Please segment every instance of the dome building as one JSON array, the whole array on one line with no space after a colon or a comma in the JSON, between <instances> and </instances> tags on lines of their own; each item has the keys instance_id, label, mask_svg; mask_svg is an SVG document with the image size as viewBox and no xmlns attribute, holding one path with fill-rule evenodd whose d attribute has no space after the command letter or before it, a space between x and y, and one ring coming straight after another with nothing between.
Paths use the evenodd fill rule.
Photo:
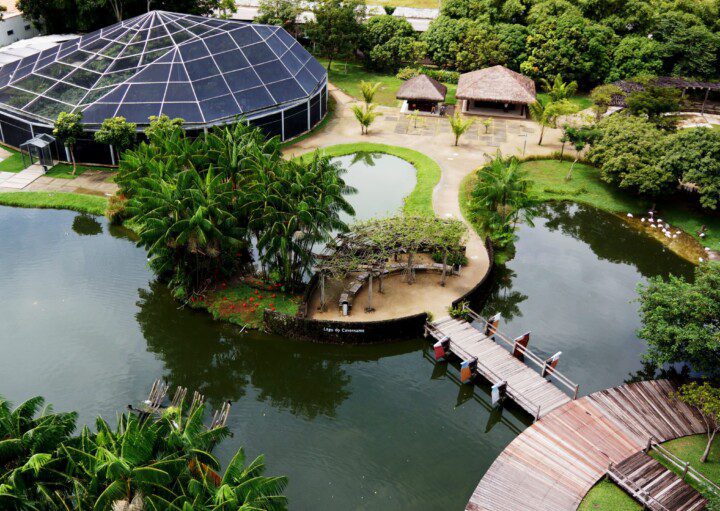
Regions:
<instances>
[{"instance_id":1,"label":"dome building","mask_svg":"<svg viewBox=\"0 0 720 511\"><path fill-rule=\"evenodd\" d=\"M279 27L160 11L154 11L70 40L0 67L0 139L6 144L17 147L37 134L50 133L59 112L82 112L87 135L75 146L77 162L114 163L111 149L93 141L92 134L106 118L121 116L137 124L139 132L147 125L151 116L165 115L184 119L184 128L195 135L212 126L232 123L241 118L262 129L266 134L287 140L309 130L323 118L327 109L327 71L293 37ZM58 147L61 160L66 152Z\"/></svg>"}]
</instances>

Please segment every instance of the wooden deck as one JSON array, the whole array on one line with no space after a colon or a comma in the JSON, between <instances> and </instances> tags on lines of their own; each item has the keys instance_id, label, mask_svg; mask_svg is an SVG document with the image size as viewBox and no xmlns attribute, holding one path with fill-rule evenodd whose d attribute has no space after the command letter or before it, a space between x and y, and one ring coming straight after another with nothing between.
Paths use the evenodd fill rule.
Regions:
<instances>
[{"instance_id":1,"label":"wooden deck","mask_svg":"<svg viewBox=\"0 0 720 511\"><path fill-rule=\"evenodd\" d=\"M618 464L610 467L608 474L613 481L631 495L639 502L652 511L702 511L708 502L698 492L674 473L669 470L654 458L644 452L640 451Z\"/></svg>"},{"instance_id":2,"label":"wooden deck","mask_svg":"<svg viewBox=\"0 0 720 511\"><path fill-rule=\"evenodd\" d=\"M468 322L448 317L432 323L428 329L428 333L437 340L448 338L450 351L463 361L477 359L477 373L494 385L503 381L507 382L506 395L536 419L571 401L571 397L520 359L512 355L510 351L498 342L487 336ZM525 358L532 355L529 351L525 351Z\"/></svg>"},{"instance_id":3,"label":"wooden deck","mask_svg":"<svg viewBox=\"0 0 720 511\"><path fill-rule=\"evenodd\" d=\"M703 433L704 427L701 417L694 409L672 399L670 394L675 388L667 381L662 380L629 384L596 393L567 403L536 422L510 443L491 466L474 491L466 507L470 511L575 511L586 494L607 472L611 464L619 464L644 449L650 437L661 442L688 435Z\"/></svg>"}]
</instances>

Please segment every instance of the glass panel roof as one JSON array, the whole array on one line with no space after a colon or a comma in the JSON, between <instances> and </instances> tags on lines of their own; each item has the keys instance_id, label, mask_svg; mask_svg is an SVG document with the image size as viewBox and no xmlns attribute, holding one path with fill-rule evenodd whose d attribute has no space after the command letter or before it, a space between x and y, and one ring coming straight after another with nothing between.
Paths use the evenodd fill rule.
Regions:
<instances>
[{"instance_id":1,"label":"glass panel roof","mask_svg":"<svg viewBox=\"0 0 720 511\"><path fill-rule=\"evenodd\" d=\"M212 123L279 106L286 102L307 98L326 81L325 69L291 36L279 27L254 24L160 11L153 11L83 36L0 68L0 109L9 108L17 115L24 112L52 124L60 111L82 111L85 124L99 124L107 117L121 115L138 124L147 124L147 117L161 113L181 118L190 123Z\"/></svg>"}]
</instances>

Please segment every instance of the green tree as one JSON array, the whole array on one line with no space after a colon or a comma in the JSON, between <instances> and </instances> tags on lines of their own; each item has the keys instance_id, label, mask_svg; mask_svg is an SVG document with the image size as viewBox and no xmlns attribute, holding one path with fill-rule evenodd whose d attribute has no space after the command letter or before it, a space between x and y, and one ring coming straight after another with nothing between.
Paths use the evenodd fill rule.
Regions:
<instances>
[{"instance_id":1,"label":"green tree","mask_svg":"<svg viewBox=\"0 0 720 511\"><path fill-rule=\"evenodd\" d=\"M367 103L363 105L353 105L351 108L355 116L361 127L361 134L366 135L370 126L379 114L375 110L375 105Z\"/></svg>"},{"instance_id":2,"label":"green tree","mask_svg":"<svg viewBox=\"0 0 720 511\"><path fill-rule=\"evenodd\" d=\"M708 382L704 382L700 384L696 382L692 382L682 386L675 396L679 400L697 409L702 416L706 426L707 442L706 447L700 459L701 464L707 462L713 443L720 428L720 388L714 387Z\"/></svg>"},{"instance_id":3,"label":"green tree","mask_svg":"<svg viewBox=\"0 0 720 511\"><path fill-rule=\"evenodd\" d=\"M170 118L166 115L152 116L149 119L149 124L144 131L145 134L151 142L159 144L176 134L181 133L184 120L181 118Z\"/></svg>"},{"instance_id":4,"label":"green tree","mask_svg":"<svg viewBox=\"0 0 720 511\"><path fill-rule=\"evenodd\" d=\"M393 37L384 44L373 47L369 54L369 58L366 62L373 68L394 73L404 66L409 65L415 65L425 57L427 50L427 44L414 37Z\"/></svg>"},{"instance_id":5,"label":"green tree","mask_svg":"<svg viewBox=\"0 0 720 511\"><path fill-rule=\"evenodd\" d=\"M442 15L431 22L426 32L422 35L422 39L427 45L427 55L435 64L443 68L455 68L457 55L459 47L476 22L469 19L455 19Z\"/></svg>"},{"instance_id":6,"label":"green tree","mask_svg":"<svg viewBox=\"0 0 720 511\"><path fill-rule=\"evenodd\" d=\"M538 143L538 145L542 145L545 129L546 127L555 128L559 117L574 114L579 110L578 106L568 100L554 101L545 98L541 98L534 103L529 105L529 111L532 119L539 124L541 128Z\"/></svg>"},{"instance_id":7,"label":"green tree","mask_svg":"<svg viewBox=\"0 0 720 511\"><path fill-rule=\"evenodd\" d=\"M659 87L648 84L641 90L631 92L626 99L628 109L630 113L634 115L645 116L654 124L661 129L675 129L676 118L672 115L668 115L680 110L680 93L677 89L668 87Z\"/></svg>"},{"instance_id":8,"label":"green tree","mask_svg":"<svg viewBox=\"0 0 720 511\"><path fill-rule=\"evenodd\" d=\"M590 93L590 98L593 103L593 108L595 111L596 117L596 121L599 121L608 110L612 102L614 96L618 96L623 94L622 90L617 86L610 84L605 84L593 88Z\"/></svg>"},{"instance_id":9,"label":"green tree","mask_svg":"<svg viewBox=\"0 0 720 511\"><path fill-rule=\"evenodd\" d=\"M457 46L456 65L457 70L463 72L506 63L510 57L503 50L502 44L497 30L493 25L477 23L469 26L469 29L464 37Z\"/></svg>"},{"instance_id":10,"label":"green tree","mask_svg":"<svg viewBox=\"0 0 720 511\"><path fill-rule=\"evenodd\" d=\"M536 78L551 77L559 74L571 81L576 81L583 86L588 86L603 80L608 74L611 64L611 57L616 37L613 31L607 27L591 22L580 15L568 12L556 18L546 18L533 28L528 39L528 59L520 65L523 73Z\"/></svg>"},{"instance_id":11,"label":"green tree","mask_svg":"<svg viewBox=\"0 0 720 511\"><path fill-rule=\"evenodd\" d=\"M498 50L505 58L504 66L519 72L521 63L527 59L527 48L528 28L519 24L511 24L501 23L496 26L498 38L500 42Z\"/></svg>"},{"instance_id":12,"label":"green tree","mask_svg":"<svg viewBox=\"0 0 720 511\"><path fill-rule=\"evenodd\" d=\"M364 52L369 53L374 47L383 45L395 37L406 38L417 38L417 34L410 23L405 18L389 15L372 16L366 24L362 35L361 48Z\"/></svg>"},{"instance_id":13,"label":"green tree","mask_svg":"<svg viewBox=\"0 0 720 511\"><path fill-rule=\"evenodd\" d=\"M313 22L306 25L307 34L323 55L328 56L328 70L330 70L332 63L335 58L349 55L359 47L363 30L363 22L366 12L365 0L320 0L315 5L313 12L316 18Z\"/></svg>"},{"instance_id":14,"label":"green tree","mask_svg":"<svg viewBox=\"0 0 720 511\"><path fill-rule=\"evenodd\" d=\"M522 169L519 162L516 158L504 159L499 153L486 165L477 172L477 182L472 192L470 207L473 214L490 236L495 246L506 247L514 241L516 224L521 217L531 220L532 212L532 201L529 194L531 182L526 171Z\"/></svg>"},{"instance_id":15,"label":"green tree","mask_svg":"<svg viewBox=\"0 0 720 511\"><path fill-rule=\"evenodd\" d=\"M607 117L598 123L599 135L588 155L588 159L600 168L602 180L623 188L649 195L657 195L667 192L676 182L675 177L658 165L659 157L662 153L665 135L646 119L640 117L620 114Z\"/></svg>"},{"instance_id":16,"label":"green tree","mask_svg":"<svg viewBox=\"0 0 720 511\"><path fill-rule=\"evenodd\" d=\"M660 158L659 165L663 171L679 180L697 185L701 206L710 209L716 209L720 200L720 131L704 128L686 129L680 130L670 137Z\"/></svg>"},{"instance_id":17,"label":"green tree","mask_svg":"<svg viewBox=\"0 0 720 511\"><path fill-rule=\"evenodd\" d=\"M368 105L372 103L375 95L382 85L381 82L372 83L363 81L361 81L360 86L361 94L363 97L363 101Z\"/></svg>"},{"instance_id":18,"label":"green tree","mask_svg":"<svg viewBox=\"0 0 720 511\"><path fill-rule=\"evenodd\" d=\"M623 38L614 49L612 66L607 81L615 81L625 79L631 79L638 76L656 76L662 74L665 51L663 45L657 41L643 36L630 35Z\"/></svg>"},{"instance_id":19,"label":"green tree","mask_svg":"<svg viewBox=\"0 0 720 511\"><path fill-rule=\"evenodd\" d=\"M473 119L463 117L458 111L453 116L449 117L449 121L452 132L454 136L454 145L458 146L460 137L468 131L474 123Z\"/></svg>"},{"instance_id":20,"label":"green tree","mask_svg":"<svg viewBox=\"0 0 720 511\"><path fill-rule=\"evenodd\" d=\"M561 75L557 74L551 82L544 78L541 79L541 83L543 88L548 94L549 97L552 102L556 102L570 99L577 92L578 86L577 82L573 81L571 82L564 82Z\"/></svg>"},{"instance_id":21,"label":"green tree","mask_svg":"<svg viewBox=\"0 0 720 511\"><path fill-rule=\"evenodd\" d=\"M99 130L95 133L94 138L98 143L110 145L119 160L121 152L129 148L135 143L137 124L127 122L124 117L112 117L104 120Z\"/></svg>"},{"instance_id":22,"label":"green tree","mask_svg":"<svg viewBox=\"0 0 720 511\"><path fill-rule=\"evenodd\" d=\"M665 280L659 277L650 279L647 284L639 285L640 317L642 325L638 332L639 337L646 340L648 344L647 358L655 363L658 367L665 364L688 363L693 370L713 374L720 372L720 351L718 347L720 340L720 263L710 262L702 264L695 269L694 281L671 275Z\"/></svg>"},{"instance_id":23,"label":"green tree","mask_svg":"<svg viewBox=\"0 0 720 511\"><path fill-rule=\"evenodd\" d=\"M572 172L581 155L582 151L596 140L599 135L599 131L593 127L584 126L576 127L569 126L564 129L567 141L571 143L576 152L576 157L571 165L565 178L566 182L572 180Z\"/></svg>"},{"instance_id":24,"label":"green tree","mask_svg":"<svg viewBox=\"0 0 720 511\"><path fill-rule=\"evenodd\" d=\"M300 3L290 0L260 0L258 7L258 14L254 22L280 26L292 34L297 34L297 20L302 11Z\"/></svg>"},{"instance_id":25,"label":"green tree","mask_svg":"<svg viewBox=\"0 0 720 511\"><path fill-rule=\"evenodd\" d=\"M680 76L691 76L703 78L708 78L717 75L717 60L718 36L708 29L697 16L677 11L668 11L662 13L657 17L652 30L654 40L658 41L663 46L664 58L664 73Z\"/></svg>"},{"instance_id":26,"label":"green tree","mask_svg":"<svg viewBox=\"0 0 720 511\"><path fill-rule=\"evenodd\" d=\"M77 167L74 150L77 139L82 136L84 129L82 122L82 112L75 113L61 112L58 116L54 124L53 135L63 143L69 150L73 168L72 175L76 174Z\"/></svg>"}]
</instances>

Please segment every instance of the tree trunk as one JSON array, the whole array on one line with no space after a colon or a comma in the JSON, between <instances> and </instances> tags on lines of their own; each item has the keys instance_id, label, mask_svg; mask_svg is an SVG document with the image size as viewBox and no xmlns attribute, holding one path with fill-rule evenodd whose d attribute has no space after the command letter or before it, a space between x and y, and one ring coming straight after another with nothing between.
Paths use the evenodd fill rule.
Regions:
<instances>
[{"instance_id":1,"label":"tree trunk","mask_svg":"<svg viewBox=\"0 0 720 511\"><path fill-rule=\"evenodd\" d=\"M69 145L71 146L68 146L73 167L72 176L76 175L77 166L74 154L74 150L73 145Z\"/></svg>"},{"instance_id":2,"label":"tree trunk","mask_svg":"<svg viewBox=\"0 0 720 511\"><path fill-rule=\"evenodd\" d=\"M565 178L565 181L570 181L572 178L572 173L573 169L579 158L579 155L578 155L571 165L567 174Z\"/></svg>"},{"instance_id":3,"label":"tree trunk","mask_svg":"<svg viewBox=\"0 0 720 511\"><path fill-rule=\"evenodd\" d=\"M414 254L413 252L409 252L408 256L407 269L407 280L408 284L412 284L414 282L413 273L413 264Z\"/></svg>"},{"instance_id":4,"label":"tree trunk","mask_svg":"<svg viewBox=\"0 0 720 511\"><path fill-rule=\"evenodd\" d=\"M330 57L329 57L327 69L328 73L331 71L331 67L333 60L333 54L332 52Z\"/></svg>"},{"instance_id":5,"label":"tree trunk","mask_svg":"<svg viewBox=\"0 0 720 511\"><path fill-rule=\"evenodd\" d=\"M717 431L717 429L713 430L711 431L713 432L708 433L708 441L704 452L700 460L703 463L707 462L708 457L712 447L713 442L715 438Z\"/></svg>"},{"instance_id":6,"label":"tree trunk","mask_svg":"<svg viewBox=\"0 0 720 511\"><path fill-rule=\"evenodd\" d=\"M541 129L540 136L538 143L538 145L542 145L543 138L544 134L545 125L541 125Z\"/></svg>"},{"instance_id":7,"label":"tree trunk","mask_svg":"<svg viewBox=\"0 0 720 511\"><path fill-rule=\"evenodd\" d=\"M325 275L321 273L320 280L320 310L323 311L325 310Z\"/></svg>"},{"instance_id":8,"label":"tree trunk","mask_svg":"<svg viewBox=\"0 0 720 511\"><path fill-rule=\"evenodd\" d=\"M441 281L441 286L444 287L446 283L447 267L447 251L445 251L443 255L443 265Z\"/></svg>"},{"instance_id":9,"label":"tree trunk","mask_svg":"<svg viewBox=\"0 0 720 511\"><path fill-rule=\"evenodd\" d=\"M381 273L378 278L379 278L379 287L378 292L382 294L383 292L384 294L384 280Z\"/></svg>"},{"instance_id":10,"label":"tree trunk","mask_svg":"<svg viewBox=\"0 0 720 511\"><path fill-rule=\"evenodd\" d=\"M560 154L560 160L562 163L564 154L564 149L566 142L564 141L562 141L561 149Z\"/></svg>"},{"instance_id":11,"label":"tree trunk","mask_svg":"<svg viewBox=\"0 0 720 511\"><path fill-rule=\"evenodd\" d=\"M369 277L368 294L368 299L366 308L366 312L372 312L374 309L372 305L373 291L373 277L372 272Z\"/></svg>"},{"instance_id":12,"label":"tree trunk","mask_svg":"<svg viewBox=\"0 0 720 511\"><path fill-rule=\"evenodd\" d=\"M457 146L458 146L460 136L459 135L455 135L455 141L454 145Z\"/></svg>"}]
</instances>

